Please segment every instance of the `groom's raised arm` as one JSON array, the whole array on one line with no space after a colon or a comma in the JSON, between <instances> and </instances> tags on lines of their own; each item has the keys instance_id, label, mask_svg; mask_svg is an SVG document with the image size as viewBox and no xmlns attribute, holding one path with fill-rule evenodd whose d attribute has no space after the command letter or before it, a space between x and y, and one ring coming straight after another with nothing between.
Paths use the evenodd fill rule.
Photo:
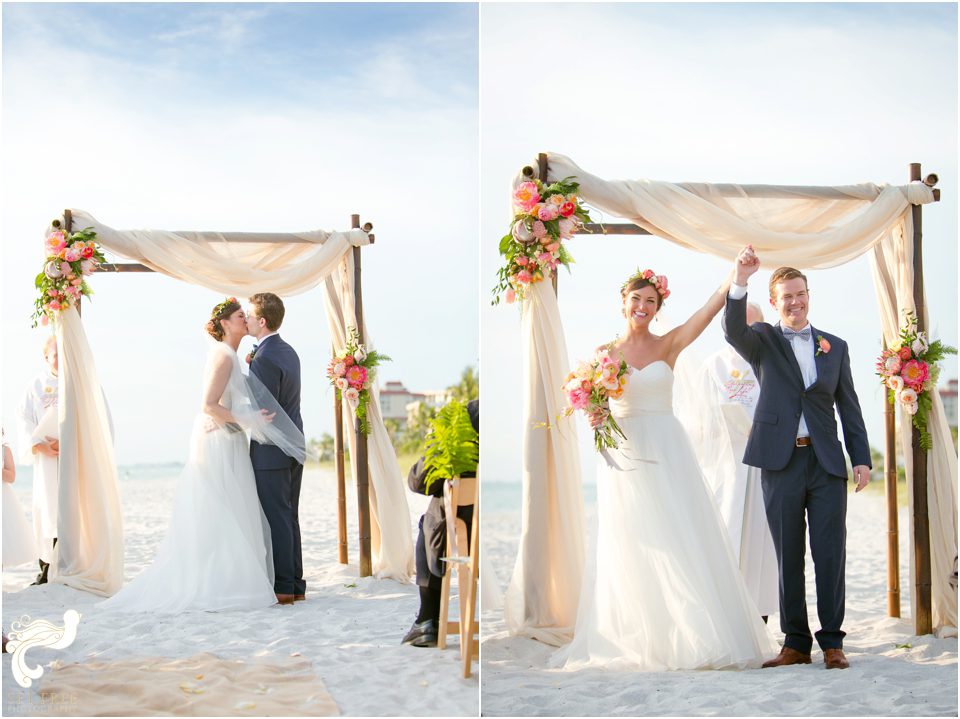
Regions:
<instances>
[{"instance_id":1,"label":"groom's raised arm","mask_svg":"<svg viewBox=\"0 0 960 719\"><path fill-rule=\"evenodd\" d=\"M726 304L722 320L722 324L726 341L748 362L753 366L759 361L762 345L758 334L748 326L746 321L747 291L747 281L759 268L759 260L754 253L752 247L748 245L736 258L733 283L727 295Z\"/></svg>"}]
</instances>

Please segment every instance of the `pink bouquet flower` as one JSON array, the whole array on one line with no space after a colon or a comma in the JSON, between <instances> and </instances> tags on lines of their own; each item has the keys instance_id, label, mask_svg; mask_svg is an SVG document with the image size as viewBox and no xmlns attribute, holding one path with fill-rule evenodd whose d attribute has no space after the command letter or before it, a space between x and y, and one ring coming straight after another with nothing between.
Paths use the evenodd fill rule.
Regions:
<instances>
[{"instance_id":1,"label":"pink bouquet flower","mask_svg":"<svg viewBox=\"0 0 960 719\"><path fill-rule=\"evenodd\" d=\"M359 334L355 327L349 327L347 340L345 348L334 356L328 365L327 376L338 395L355 411L360 431L365 434L369 434L371 430L368 418L368 407L371 397L369 389L378 365L391 358L375 350L369 350L359 342Z\"/></svg>"},{"instance_id":2,"label":"pink bouquet flower","mask_svg":"<svg viewBox=\"0 0 960 719\"><path fill-rule=\"evenodd\" d=\"M571 178L564 179L545 186L539 179L520 183L513 192L512 201L514 212L509 233L501 239L499 250L507 262L498 271L498 283L494 290L494 304L498 303L502 294L509 303L525 299L527 288L540 281L551 278L560 265L568 266L572 260L563 245L563 241L572 238L583 224L590 221L589 215L580 203L576 193L580 186Z\"/></svg>"},{"instance_id":3,"label":"pink bouquet flower","mask_svg":"<svg viewBox=\"0 0 960 719\"><path fill-rule=\"evenodd\" d=\"M901 408L911 419L912 424L919 432L921 449L928 450L932 447L932 438L927 429L928 414L932 407L931 393L935 390L939 373L938 362L949 354L956 354L956 349L943 344L940 340L930 341L924 332L918 332L915 316L907 314L905 325L901 328L899 339L893 346L881 352L876 363L876 373L886 388L889 402Z\"/></svg>"},{"instance_id":4,"label":"pink bouquet flower","mask_svg":"<svg viewBox=\"0 0 960 719\"><path fill-rule=\"evenodd\" d=\"M566 417L579 410L591 417L598 417L603 421L594 431L595 446L598 452L606 447L615 448L619 443L618 437L625 438L621 429L611 414L609 408L609 400L621 398L627 383L627 378L633 371L624 359L616 360L611 357L609 348L603 348L597 352L591 361L579 363L576 369L569 373L563 385L563 390L567 400L567 405L562 412Z\"/></svg>"},{"instance_id":5,"label":"pink bouquet flower","mask_svg":"<svg viewBox=\"0 0 960 719\"><path fill-rule=\"evenodd\" d=\"M67 233L59 229L49 230L44 239L45 258L42 271L34 281L39 293L34 303L33 326L40 322L45 325L59 313L67 309L83 297L92 293L84 278L92 273L105 259L96 241L96 235L91 227L77 232Z\"/></svg>"}]
</instances>

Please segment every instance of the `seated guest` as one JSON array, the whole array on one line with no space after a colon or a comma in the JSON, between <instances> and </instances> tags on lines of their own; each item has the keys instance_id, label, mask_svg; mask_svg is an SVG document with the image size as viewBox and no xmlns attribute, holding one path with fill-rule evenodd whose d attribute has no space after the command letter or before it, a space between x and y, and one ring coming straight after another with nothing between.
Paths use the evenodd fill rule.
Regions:
<instances>
[{"instance_id":1,"label":"seated guest","mask_svg":"<svg viewBox=\"0 0 960 719\"><path fill-rule=\"evenodd\" d=\"M410 470L408 484L411 491L421 494L428 494L433 497L425 513L420 518L418 536L415 551L416 579L420 594L420 607L416 619L402 641L418 647L436 647L438 635L442 576L444 568L440 558L446 555L446 520L442 497L444 482L439 480L432 482L429 492L426 491L426 479L425 458L421 457ZM457 507L457 516L466 523L469 542L473 513L473 505ZM466 404L473 429L479 432L479 400L472 400ZM471 473L462 476L476 476Z\"/></svg>"}]
</instances>

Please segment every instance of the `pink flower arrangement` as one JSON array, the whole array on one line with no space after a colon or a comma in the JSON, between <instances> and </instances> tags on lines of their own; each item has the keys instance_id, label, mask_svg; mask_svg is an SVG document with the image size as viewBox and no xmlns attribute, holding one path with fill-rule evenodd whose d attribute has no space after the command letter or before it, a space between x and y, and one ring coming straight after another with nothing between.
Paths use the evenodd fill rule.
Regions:
<instances>
[{"instance_id":1,"label":"pink flower arrangement","mask_svg":"<svg viewBox=\"0 0 960 719\"><path fill-rule=\"evenodd\" d=\"M606 447L617 447L619 441L617 437L624 438L624 434L609 411L609 400L621 398L627 383L627 377L632 373L632 369L624 359L616 360L611 357L609 346L598 350L592 361L579 363L576 369L569 373L563 385L563 390L568 404L563 410L564 416L569 416L579 410L592 417L598 417L603 421L594 431L595 445L598 452Z\"/></svg>"},{"instance_id":2,"label":"pink flower arrangement","mask_svg":"<svg viewBox=\"0 0 960 719\"><path fill-rule=\"evenodd\" d=\"M51 229L44 238L45 259L42 272L36 276L35 283L39 295L34 303L33 326L40 322L45 325L59 313L69 308L83 296L93 294L83 278L93 273L105 259L96 241L96 235L91 227L69 234L60 229Z\"/></svg>"},{"instance_id":3,"label":"pink flower arrangement","mask_svg":"<svg viewBox=\"0 0 960 719\"><path fill-rule=\"evenodd\" d=\"M354 411L357 418L360 431L368 435L371 429L368 418L368 407L371 396L370 391L371 384L375 376L375 368L382 362L391 360L388 356L375 350L367 350L359 341L359 335L356 328L350 327L345 348L334 356L329 363L326 374L331 384Z\"/></svg>"},{"instance_id":4,"label":"pink flower arrangement","mask_svg":"<svg viewBox=\"0 0 960 719\"><path fill-rule=\"evenodd\" d=\"M527 287L552 277L560 265L569 265L571 258L563 246L564 241L572 238L584 223L590 221L589 215L580 203L577 194L579 186L571 177L545 186L539 179L519 183L512 195L514 214L509 233L501 239L499 251L507 261L498 272L498 283L494 290L494 304L498 303L502 294L508 303L525 299Z\"/></svg>"},{"instance_id":5,"label":"pink flower arrangement","mask_svg":"<svg viewBox=\"0 0 960 719\"><path fill-rule=\"evenodd\" d=\"M668 278L664 275L657 275L652 269L646 269L642 271L639 270L629 277L621 286L621 294L629 284L635 280L642 279L650 282L660 295L663 300L667 299L671 293L668 287Z\"/></svg>"},{"instance_id":6,"label":"pink flower arrangement","mask_svg":"<svg viewBox=\"0 0 960 719\"><path fill-rule=\"evenodd\" d=\"M956 349L945 345L939 340L929 341L925 333L917 331L916 319L912 314L908 314L897 343L879 354L876 364L876 373L886 388L889 403L899 406L911 419L912 423L919 431L921 449L932 448L932 438L927 429L927 418L932 405L931 394L935 389L939 373L938 361L949 354L956 354Z\"/></svg>"}]
</instances>

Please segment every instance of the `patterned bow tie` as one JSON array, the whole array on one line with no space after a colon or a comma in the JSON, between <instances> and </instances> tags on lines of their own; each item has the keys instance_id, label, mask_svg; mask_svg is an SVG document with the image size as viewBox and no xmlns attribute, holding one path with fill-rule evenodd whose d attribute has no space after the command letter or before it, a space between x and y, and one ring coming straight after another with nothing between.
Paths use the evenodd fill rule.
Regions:
<instances>
[{"instance_id":1,"label":"patterned bow tie","mask_svg":"<svg viewBox=\"0 0 960 719\"><path fill-rule=\"evenodd\" d=\"M813 334L811 328L809 325L802 330L798 332L786 327L781 327L784 337L791 342L794 337L798 337L805 341L809 340Z\"/></svg>"}]
</instances>

